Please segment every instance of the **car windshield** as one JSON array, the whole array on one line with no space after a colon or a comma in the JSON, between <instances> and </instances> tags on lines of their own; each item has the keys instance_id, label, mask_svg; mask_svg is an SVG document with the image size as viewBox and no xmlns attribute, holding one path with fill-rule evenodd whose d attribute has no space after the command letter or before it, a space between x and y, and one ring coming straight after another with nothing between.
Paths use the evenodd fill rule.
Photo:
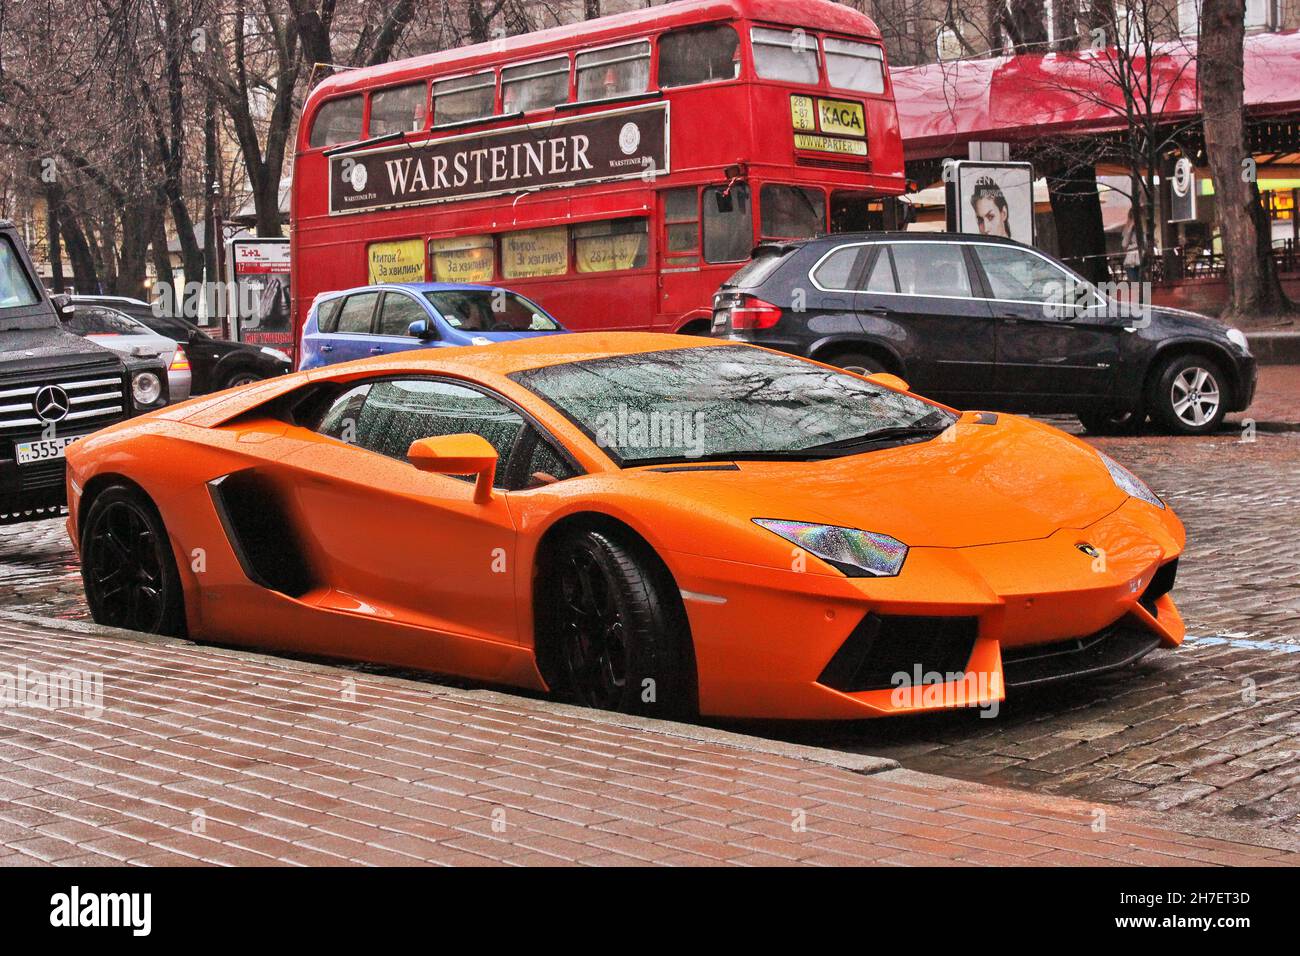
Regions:
<instances>
[{"instance_id":1,"label":"car windshield","mask_svg":"<svg viewBox=\"0 0 1300 956\"><path fill-rule=\"evenodd\" d=\"M128 316L120 313L105 309L79 307L64 321L67 329L79 335L147 335L152 334L149 329Z\"/></svg>"},{"instance_id":2,"label":"car windshield","mask_svg":"<svg viewBox=\"0 0 1300 956\"><path fill-rule=\"evenodd\" d=\"M556 331L559 325L539 307L523 297L505 289L486 289L429 291L424 293L425 297L452 327L467 332L507 332Z\"/></svg>"},{"instance_id":3,"label":"car windshield","mask_svg":"<svg viewBox=\"0 0 1300 956\"><path fill-rule=\"evenodd\" d=\"M511 377L559 409L622 466L706 459L811 459L858 453L879 441L926 437L940 432L955 420L954 414L910 396L881 387L859 377L796 358L743 346L701 346L601 358L516 372Z\"/></svg>"}]
</instances>

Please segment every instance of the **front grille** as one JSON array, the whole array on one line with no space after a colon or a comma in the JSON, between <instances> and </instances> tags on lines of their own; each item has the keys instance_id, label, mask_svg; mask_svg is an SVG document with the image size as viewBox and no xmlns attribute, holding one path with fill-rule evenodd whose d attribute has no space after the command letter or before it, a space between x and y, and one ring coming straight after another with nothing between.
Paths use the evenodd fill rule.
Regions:
<instances>
[{"instance_id":1,"label":"front grille","mask_svg":"<svg viewBox=\"0 0 1300 956\"><path fill-rule=\"evenodd\" d=\"M1104 673L1135 662L1157 646L1160 640L1158 636L1126 618L1096 633L1079 638L1020 648L1004 648L1002 652L1005 685L1009 688L1045 684L1064 679Z\"/></svg>"},{"instance_id":2,"label":"front grille","mask_svg":"<svg viewBox=\"0 0 1300 956\"><path fill-rule=\"evenodd\" d=\"M32 463L20 467L18 473L21 492L25 494L39 491L63 489L65 481L65 462L62 458Z\"/></svg>"},{"instance_id":3,"label":"front grille","mask_svg":"<svg viewBox=\"0 0 1300 956\"><path fill-rule=\"evenodd\" d=\"M66 395L68 406L67 415L54 422L55 428L62 431L66 426L88 431L120 420L126 413L122 377L106 370L88 374L65 376L52 371L43 381L26 385L6 385L0 389L0 437L15 438L38 434L50 423L38 416L35 405L38 392L47 385L59 386Z\"/></svg>"},{"instance_id":4,"label":"front grille","mask_svg":"<svg viewBox=\"0 0 1300 956\"><path fill-rule=\"evenodd\" d=\"M858 692L899 686L899 675L905 675L904 684L916 684L918 668L923 682L935 674L949 676L963 673L969 661L978 632L978 619L974 617L885 616L868 613L854 629L827 665L818 679L819 683L843 692Z\"/></svg>"}]
</instances>

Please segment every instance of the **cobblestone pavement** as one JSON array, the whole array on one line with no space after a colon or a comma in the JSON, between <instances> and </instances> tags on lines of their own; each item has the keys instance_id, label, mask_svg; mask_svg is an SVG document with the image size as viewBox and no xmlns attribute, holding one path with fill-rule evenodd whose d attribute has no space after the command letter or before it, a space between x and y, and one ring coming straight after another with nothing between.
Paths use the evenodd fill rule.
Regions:
<instances>
[{"instance_id":1,"label":"cobblestone pavement","mask_svg":"<svg viewBox=\"0 0 1300 956\"><path fill-rule=\"evenodd\" d=\"M1156 652L1131 670L1042 692L1016 694L991 721L970 713L832 726L745 726L747 731L856 752L891 756L910 769L1054 794L1161 809L1170 808L1300 834L1300 518L1300 432L1259 431L1247 442L1239 429L1202 439L1150 436L1091 440L1145 479L1174 506L1188 529L1189 543L1174 593L1187 621L1191 639L1176 652ZM60 520L0 528L0 607L75 620L86 616L77 569ZM1300 421L1300 367L1264 367L1253 417L1260 423ZM1076 423L1063 419L1055 423L1077 431Z\"/></svg>"},{"instance_id":2,"label":"cobblestone pavement","mask_svg":"<svg viewBox=\"0 0 1300 956\"><path fill-rule=\"evenodd\" d=\"M1175 826L1173 820L1136 811L967 785L897 769L866 775L801 757L740 747L716 734L659 722L639 722L512 696L455 689L171 641L68 631L10 619L0 623L0 674L26 668L28 689L34 675L81 672L101 675L103 689L56 708L0 707L0 865L375 864L808 865L1115 865L1298 864L1300 853L1240 828L1212 837Z\"/></svg>"}]
</instances>

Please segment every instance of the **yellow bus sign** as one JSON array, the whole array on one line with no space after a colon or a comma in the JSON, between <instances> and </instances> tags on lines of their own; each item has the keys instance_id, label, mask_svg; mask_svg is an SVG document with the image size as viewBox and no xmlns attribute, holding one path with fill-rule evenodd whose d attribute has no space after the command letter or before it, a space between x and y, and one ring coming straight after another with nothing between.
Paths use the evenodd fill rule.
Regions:
<instances>
[{"instance_id":1,"label":"yellow bus sign","mask_svg":"<svg viewBox=\"0 0 1300 956\"><path fill-rule=\"evenodd\" d=\"M820 128L823 133L864 137L866 132L864 109L862 103L818 98L817 104L820 121Z\"/></svg>"}]
</instances>

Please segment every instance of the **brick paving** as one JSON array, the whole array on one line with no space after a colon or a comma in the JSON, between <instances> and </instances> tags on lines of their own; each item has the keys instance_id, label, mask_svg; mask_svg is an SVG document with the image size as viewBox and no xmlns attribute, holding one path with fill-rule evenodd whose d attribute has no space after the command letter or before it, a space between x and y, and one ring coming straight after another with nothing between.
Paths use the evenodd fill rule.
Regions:
<instances>
[{"instance_id":1,"label":"brick paving","mask_svg":"<svg viewBox=\"0 0 1300 956\"><path fill-rule=\"evenodd\" d=\"M1191 640L1178 652L1153 654L1137 667L1109 676L1059 687L1048 693L1018 693L993 721L969 713L828 727L746 726L747 731L859 753L883 754L911 769L1038 792L1161 810L1169 809L1300 835L1300 617L1300 538L1295 535L1300 502L1300 433L1261 431L1249 442L1238 429L1199 440L1161 436L1089 439L1145 478L1170 500L1189 530L1189 545L1174 592L1194 637L1224 636L1235 644ZM86 614L77 567L59 520L0 528L0 600L5 608L81 620ZM1300 366L1263 366L1259 394L1249 416L1260 422L1300 422ZM1078 430L1076 423L1063 419L1054 423Z\"/></svg>"},{"instance_id":2,"label":"brick paving","mask_svg":"<svg viewBox=\"0 0 1300 956\"><path fill-rule=\"evenodd\" d=\"M556 705L164 640L143 640L110 632L80 633L7 619L0 622L0 675L65 673L75 671L102 675L102 709L0 707L0 864L189 865L193 864L684 865L984 864L1087 865L1240 864L1297 865L1297 848L1238 832L1225 839L1170 825L1169 819L1137 811L966 785L903 770L865 775L803 759L658 730Z\"/></svg>"}]
</instances>

